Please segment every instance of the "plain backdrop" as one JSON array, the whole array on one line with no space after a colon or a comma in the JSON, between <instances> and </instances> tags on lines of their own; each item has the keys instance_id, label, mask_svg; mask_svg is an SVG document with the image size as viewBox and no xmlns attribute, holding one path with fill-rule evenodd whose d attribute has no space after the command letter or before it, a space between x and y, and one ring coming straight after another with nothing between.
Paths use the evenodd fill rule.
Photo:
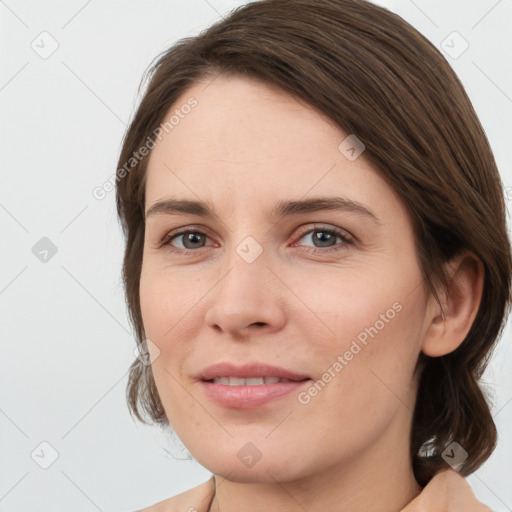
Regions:
<instances>
[{"instance_id":1,"label":"plain backdrop","mask_svg":"<svg viewBox=\"0 0 512 512\"><path fill-rule=\"evenodd\" d=\"M177 441L131 420L125 401L127 375L135 344L128 321L121 281L123 241L116 215L113 190L100 201L91 192L115 173L122 136L138 102L137 89L143 72L157 54L182 37L196 34L241 3L228 0L106 1L24 1L0 0L0 143L1 147L0 226L1 239L0 290L0 512L70 511L79 512L136 510L188 489L206 480L211 473L190 459ZM379 2L404 18L440 48L464 84L488 136L506 186L507 199L512 199L512 60L512 2L505 0L391 0ZM478 497L497 511L511 511L512 407L512 361L509 324L484 379L494 392L494 414L499 432L499 445L488 462L467 479Z\"/></svg>"}]
</instances>

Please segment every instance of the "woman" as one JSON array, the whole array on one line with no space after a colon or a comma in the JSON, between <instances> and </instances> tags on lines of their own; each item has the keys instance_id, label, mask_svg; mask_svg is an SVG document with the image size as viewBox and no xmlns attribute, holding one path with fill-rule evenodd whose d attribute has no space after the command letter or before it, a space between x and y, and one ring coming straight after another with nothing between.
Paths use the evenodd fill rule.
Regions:
<instances>
[{"instance_id":1,"label":"woman","mask_svg":"<svg viewBox=\"0 0 512 512\"><path fill-rule=\"evenodd\" d=\"M199 487L145 509L152 511L309 510L392 511L437 510L490 510L475 500L462 478L479 468L496 446L496 429L478 382L505 322L510 302L511 254L500 178L488 141L461 83L437 49L398 16L363 0L267 0L247 4L197 36L180 41L161 56L152 70L150 83L124 139L117 172L117 207L126 238L123 274L130 314L140 349L149 359L137 359L132 365L127 391L130 410L139 420L174 430L194 458L214 475Z\"/></svg>"}]
</instances>

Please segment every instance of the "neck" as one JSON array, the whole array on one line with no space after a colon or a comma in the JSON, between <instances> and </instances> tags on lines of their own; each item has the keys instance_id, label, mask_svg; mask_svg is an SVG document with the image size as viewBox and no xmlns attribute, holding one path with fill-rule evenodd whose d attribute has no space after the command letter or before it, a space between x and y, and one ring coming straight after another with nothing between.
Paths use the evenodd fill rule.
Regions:
<instances>
[{"instance_id":1,"label":"neck","mask_svg":"<svg viewBox=\"0 0 512 512\"><path fill-rule=\"evenodd\" d=\"M226 479L219 475L215 476L215 496L212 503L211 512L237 512L241 510L249 512L267 512L272 509L282 512L318 512L328 510L339 512L398 512L421 492L421 488L414 478L409 453L409 438L390 426L384 437L365 451L335 467L329 467L324 470L294 481L252 482L237 482Z\"/></svg>"},{"instance_id":2,"label":"neck","mask_svg":"<svg viewBox=\"0 0 512 512\"><path fill-rule=\"evenodd\" d=\"M403 479L394 478L392 483L387 482L388 488L374 487L369 493L366 481L362 482L357 482L350 488L348 482L334 486L323 483L317 483L315 492L300 486L301 484L291 482L284 484L240 484L217 478L215 483L216 489L210 512L232 512L242 510L249 512L267 512L271 510L278 510L284 512L318 512L328 510L339 512L366 512L370 510L374 512L399 512L421 492L421 488L413 478ZM216 487L222 483L220 490Z\"/></svg>"},{"instance_id":3,"label":"neck","mask_svg":"<svg viewBox=\"0 0 512 512\"><path fill-rule=\"evenodd\" d=\"M367 480L353 482L346 480L342 485L338 482L335 486L331 483L319 482L309 482L309 488L298 482L291 482L276 484L239 484L217 477L215 483L215 493L210 512L232 512L242 510L249 512L267 512L271 510L279 510L283 512L318 512L328 510L339 512L366 512L370 510L374 512L399 512L422 491L414 478L404 475L401 479L397 473L393 478L385 480L388 487L379 485L373 487L369 492ZM310 489L315 486L314 492Z\"/></svg>"}]
</instances>

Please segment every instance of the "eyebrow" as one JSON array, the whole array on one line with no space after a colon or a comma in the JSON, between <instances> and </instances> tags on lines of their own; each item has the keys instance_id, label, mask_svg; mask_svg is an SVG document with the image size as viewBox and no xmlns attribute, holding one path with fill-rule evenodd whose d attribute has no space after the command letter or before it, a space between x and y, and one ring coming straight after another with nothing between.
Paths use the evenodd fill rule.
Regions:
<instances>
[{"instance_id":1,"label":"eyebrow","mask_svg":"<svg viewBox=\"0 0 512 512\"><path fill-rule=\"evenodd\" d=\"M287 217L300 214L324 211L343 211L351 213L356 213L369 218L374 221L377 225L381 225L381 222L373 212L359 202L341 197L320 197L301 200L279 200L271 212L271 217ZM213 207L203 201L182 200L167 198L155 202L147 211L145 215L146 219L151 216L159 214L161 215L188 214L204 217L216 217L217 215Z\"/></svg>"}]
</instances>

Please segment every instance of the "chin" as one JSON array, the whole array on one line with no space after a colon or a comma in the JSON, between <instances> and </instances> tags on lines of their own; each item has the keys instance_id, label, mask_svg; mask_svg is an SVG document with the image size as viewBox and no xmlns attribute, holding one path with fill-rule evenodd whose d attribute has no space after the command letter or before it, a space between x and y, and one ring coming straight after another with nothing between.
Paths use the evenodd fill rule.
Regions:
<instances>
[{"instance_id":1,"label":"chin","mask_svg":"<svg viewBox=\"0 0 512 512\"><path fill-rule=\"evenodd\" d=\"M255 448L248 443L242 448L232 452L212 453L207 457L195 458L201 465L214 474L233 482L242 483L272 483L298 480L307 476L307 460L293 455L287 457L275 450L267 450L267 456L263 453L257 453Z\"/></svg>"},{"instance_id":2,"label":"chin","mask_svg":"<svg viewBox=\"0 0 512 512\"><path fill-rule=\"evenodd\" d=\"M233 482L240 483L270 483L292 481L301 477L291 473L289 468L282 468L271 465L257 465L251 468L245 468L221 465L222 464L214 464L206 468L214 474Z\"/></svg>"}]
</instances>

